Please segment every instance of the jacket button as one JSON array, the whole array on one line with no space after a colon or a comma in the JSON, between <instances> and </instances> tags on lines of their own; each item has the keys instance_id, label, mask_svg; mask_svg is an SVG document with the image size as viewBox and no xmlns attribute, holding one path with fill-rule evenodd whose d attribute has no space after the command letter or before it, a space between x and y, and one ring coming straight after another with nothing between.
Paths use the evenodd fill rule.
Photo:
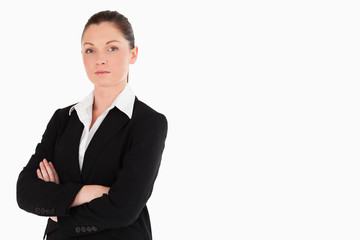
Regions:
<instances>
[{"instance_id":1,"label":"jacket button","mask_svg":"<svg viewBox=\"0 0 360 240\"><path fill-rule=\"evenodd\" d=\"M50 209L46 209L46 215L50 215L50 211L51 213Z\"/></svg>"},{"instance_id":2,"label":"jacket button","mask_svg":"<svg viewBox=\"0 0 360 240\"><path fill-rule=\"evenodd\" d=\"M41 214L45 214L46 210L43 208L41 208Z\"/></svg>"},{"instance_id":3,"label":"jacket button","mask_svg":"<svg viewBox=\"0 0 360 240\"><path fill-rule=\"evenodd\" d=\"M36 214L40 214L41 212L40 208L36 207L35 212Z\"/></svg>"},{"instance_id":4,"label":"jacket button","mask_svg":"<svg viewBox=\"0 0 360 240\"><path fill-rule=\"evenodd\" d=\"M76 227L75 230L76 233L80 233L81 231L80 227Z\"/></svg>"},{"instance_id":5,"label":"jacket button","mask_svg":"<svg viewBox=\"0 0 360 240\"><path fill-rule=\"evenodd\" d=\"M87 227L86 228L87 232L91 232L92 230L93 229L89 226Z\"/></svg>"},{"instance_id":6,"label":"jacket button","mask_svg":"<svg viewBox=\"0 0 360 240\"><path fill-rule=\"evenodd\" d=\"M92 225L92 230L95 231L97 231L97 227L93 226Z\"/></svg>"},{"instance_id":7,"label":"jacket button","mask_svg":"<svg viewBox=\"0 0 360 240\"><path fill-rule=\"evenodd\" d=\"M86 227L82 226L81 229L82 232L86 232Z\"/></svg>"},{"instance_id":8,"label":"jacket button","mask_svg":"<svg viewBox=\"0 0 360 240\"><path fill-rule=\"evenodd\" d=\"M55 209L51 209L50 211L51 215L55 215L55 211L56 213Z\"/></svg>"}]
</instances>

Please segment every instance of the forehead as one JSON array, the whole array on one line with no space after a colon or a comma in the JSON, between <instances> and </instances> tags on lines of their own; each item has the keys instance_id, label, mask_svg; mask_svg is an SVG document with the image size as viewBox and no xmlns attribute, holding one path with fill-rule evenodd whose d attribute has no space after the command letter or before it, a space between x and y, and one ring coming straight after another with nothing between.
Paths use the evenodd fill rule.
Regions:
<instances>
[{"instance_id":1,"label":"forehead","mask_svg":"<svg viewBox=\"0 0 360 240\"><path fill-rule=\"evenodd\" d=\"M83 35L82 42L90 42L95 44L98 43L102 43L106 42L110 40L118 40L122 42L125 40L125 39L121 31L115 25L115 24L107 22L103 22L99 24L91 24L85 31Z\"/></svg>"}]
</instances>

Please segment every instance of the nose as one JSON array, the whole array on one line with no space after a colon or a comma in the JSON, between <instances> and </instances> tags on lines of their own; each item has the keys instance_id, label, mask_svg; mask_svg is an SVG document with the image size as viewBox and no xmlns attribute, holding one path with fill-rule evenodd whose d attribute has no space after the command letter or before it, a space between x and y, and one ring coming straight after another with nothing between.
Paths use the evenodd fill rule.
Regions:
<instances>
[{"instance_id":1,"label":"nose","mask_svg":"<svg viewBox=\"0 0 360 240\"><path fill-rule=\"evenodd\" d=\"M99 58L96 62L97 65L103 65L107 63L107 61L103 58Z\"/></svg>"},{"instance_id":2,"label":"nose","mask_svg":"<svg viewBox=\"0 0 360 240\"><path fill-rule=\"evenodd\" d=\"M107 63L107 61L105 55L106 54L100 53L97 54L97 59L96 64L99 65L103 65Z\"/></svg>"}]
</instances>

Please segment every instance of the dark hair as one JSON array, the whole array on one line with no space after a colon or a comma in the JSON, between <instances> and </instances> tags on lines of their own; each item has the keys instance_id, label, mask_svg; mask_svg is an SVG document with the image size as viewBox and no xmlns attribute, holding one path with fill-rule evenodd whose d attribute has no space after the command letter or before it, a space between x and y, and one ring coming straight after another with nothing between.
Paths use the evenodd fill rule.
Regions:
<instances>
[{"instance_id":1,"label":"dark hair","mask_svg":"<svg viewBox=\"0 0 360 240\"><path fill-rule=\"evenodd\" d=\"M89 26L93 24L99 24L103 22L109 22L115 24L116 27L123 33L124 37L128 40L130 47L130 49L133 49L135 45L135 40L133 30L131 25L127 18L121 14L116 11L112 11L106 10L107 11L102 11L95 14L90 17L87 22L84 28L81 39L82 39L84 33Z\"/></svg>"}]
</instances>

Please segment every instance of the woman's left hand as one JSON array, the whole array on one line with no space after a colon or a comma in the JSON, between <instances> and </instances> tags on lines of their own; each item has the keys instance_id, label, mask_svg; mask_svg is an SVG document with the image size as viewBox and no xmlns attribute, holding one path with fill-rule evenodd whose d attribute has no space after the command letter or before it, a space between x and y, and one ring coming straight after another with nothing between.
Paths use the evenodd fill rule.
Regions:
<instances>
[{"instance_id":1,"label":"woman's left hand","mask_svg":"<svg viewBox=\"0 0 360 240\"><path fill-rule=\"evenodd\" d=\"M53 182L57 184L59 184L60 183L59 178L54 166L51 162L48 162L44 157L44 160L40 162L39 167L41 168L37 169L37 174L38 178L43 180L47 182Z\"/></svg>"},{"instance_id":2,"label":"woman's left hand","mask_svg":"<svg viewBox=\"0 0 360 240\"><path fill-rule=\"evenodd\" d=\"M53 182L57 184L59 184L60 183L59 178L54 166L51 162L48 162L44 157L44 160L40 162L39 167L41 168L37 169L37 174L38 178L43 180L47 182ZM58 221L56 216L52 216L51 219L56 222Z\"/></svg>"}]
</instances>

